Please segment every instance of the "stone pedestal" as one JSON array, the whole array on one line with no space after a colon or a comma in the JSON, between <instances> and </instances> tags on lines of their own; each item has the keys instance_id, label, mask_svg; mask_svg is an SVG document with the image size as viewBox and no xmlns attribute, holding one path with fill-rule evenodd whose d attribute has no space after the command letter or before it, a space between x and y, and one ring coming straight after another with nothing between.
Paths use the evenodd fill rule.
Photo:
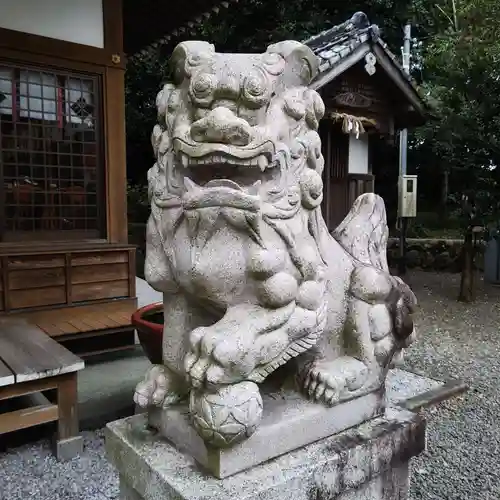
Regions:
<instances>
[{"instance_id":1,"label":"stone pedestal","mask_svg":"<svg viewBox=\"0 0 500 500\"><path fill-rule=\"evenodd\" d=\"M194 459L180 451L167 441L159 438L156 432L147 429L147 415L137 415L107 425L106 446L109 459L120 473L121 500L202 500L275 500L403 500L408 499L410 459L425 449L425 422L417 415L404 410L388 409L384 415L328 438L316 442L224 479L217 479L205 474Z\"/></svg>"},{"instance_id":2,"label":"stone pedestal","mask_svg":"<svg viewBox=\"0 0 500 500\"><path fill-rule=\"evenodd\" d=\"M358 425L384 412L384 396L380 390L341 404L331 407L309 401L292 389L262 394L264 411L259 427L251 437L229 448L215 448L208 446L198 434L190 422L189 411L186 403L171 406L163 410L151 409L149 415L149 425L176 447L195 459L201 467L216 477L221 479L250 468L294 450Z\"/></svg>"}]
</instances>

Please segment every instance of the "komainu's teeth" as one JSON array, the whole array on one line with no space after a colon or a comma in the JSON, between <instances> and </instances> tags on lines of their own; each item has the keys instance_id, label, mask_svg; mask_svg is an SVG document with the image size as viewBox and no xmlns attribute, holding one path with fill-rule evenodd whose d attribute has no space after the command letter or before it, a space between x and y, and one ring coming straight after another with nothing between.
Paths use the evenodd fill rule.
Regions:
<instances>
[{"instance_id":1,"label":"komainu's teeth","mask_svg":"<svg viewBox=\"0 0 500 500\"><path fill-rule=\"evenodd\" d=\"M264 155L260 155L257 159L259 168L263 172L267 167L269 163L267 159Z\"/></svg>"},{"instance_id":2,"label":"komainu's teeth","mask_svg":"<svg viewBox=\"0 0 500 500\"><path fill-rule=\"evenodd\" d=\"M188 177L185 176L184 179L184 184L185 188L189 191L195 191L200 189L201 187L198 185Z\"/></svg>"},{"instance_id":3,"label":"komainu's teeth","mask_svg":"<svg viewBox=\"0 0 500 500\"><path fill-rule=\"evenodd\" d=\"M223 164L228 164L232 165L237 163L236 162L234 159L227 157L222 157L221 159Z\"/></svg>"},{"instance_id":4,"label":"komainu's teeth","mask_svg":"<svg viewBox=\"0 0 500 500\"><path fill-rule=\"evenodd\" d=\"M180 153L180 162L185 169L191 165L223 165L221 164L248 167L258 166L262 172L269 168L269 161L264 154L253 158L240 159L222 155L210 155L202 157L192 158L184 153Z\"/></svg>"}]
</instances>

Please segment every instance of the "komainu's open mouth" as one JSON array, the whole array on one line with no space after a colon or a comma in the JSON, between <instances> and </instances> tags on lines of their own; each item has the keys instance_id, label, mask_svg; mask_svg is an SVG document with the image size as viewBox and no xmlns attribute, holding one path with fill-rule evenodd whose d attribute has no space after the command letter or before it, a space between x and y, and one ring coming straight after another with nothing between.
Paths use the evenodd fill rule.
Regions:
<instances>
[{"instance_id":1,"label":"komainu's open mouth","mask_svg":"<svg viewBox=\"0 0 500 500\"><path fill-rule=\"evenodd\" d=\"M191 185L190 180L199 187L211 188L222 187L256 193L261 183L266 181L271 176L274 165L270 162L270 155L264 154L260 154L253 158L242 159L223 154L210 154L200 157L191 157L184 153L180 153L178 157L179 168L182 172L184 179L188 179L188 185Z\"/></svg>"},{"instance_id":2,"label":"komainu's open mouth","mask_svg":"<svg viewBox=\"0 0 500 500\"><path fill-rule=\"evenodd\" d=\"M222 188L252 194L258 194L260 185L265 184L275 176L278 169L273 161L275 154L275 147L272 141L265 141L259 144L246 147L237 147L226 144L204 143L194 144L175 137L173 142L176 158L172 182L176 186L183 187L189 191L195 188L210 191L218 190Z\"/></svg>"}]
</instances>

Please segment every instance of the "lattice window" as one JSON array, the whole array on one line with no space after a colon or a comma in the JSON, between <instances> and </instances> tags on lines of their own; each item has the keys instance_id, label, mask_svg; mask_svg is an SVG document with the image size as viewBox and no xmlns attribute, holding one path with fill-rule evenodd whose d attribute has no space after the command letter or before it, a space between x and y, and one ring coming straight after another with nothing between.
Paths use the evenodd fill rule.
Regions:
<instances>
[{"instance_id":1,"label":"lattice window","mask_svg":"<svg viewBox=\"0 0 500 500\"><path fill-rule=\"evenodd\" d=\"M65 73L18 66L4 65L0 61L0 144L1 148L0 165L0 241L90 239L103 237L103 214L105 210L102 195L103 163L101 154L101 120L99 100L99 81L97 77Z\"/></svg>"}]
</instances>

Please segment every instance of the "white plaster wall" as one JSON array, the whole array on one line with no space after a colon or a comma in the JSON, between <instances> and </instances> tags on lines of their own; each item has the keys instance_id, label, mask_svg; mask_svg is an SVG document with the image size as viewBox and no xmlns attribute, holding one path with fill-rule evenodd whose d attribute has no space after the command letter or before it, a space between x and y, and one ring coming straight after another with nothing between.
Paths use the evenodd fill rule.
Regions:
<instances>
[{"instance_id":1,"label":"white plaster wall","mask_svg":"<svg viewBox=\"0 0 500 500\"><path fill-rule=\"evenodd\" d=\"M368 134L361 134L358 139L355 134L350 134L349 141L348 174L369 174L368 152L369 150L368 146L369 140Z\"/></svg>"},{"instance_id":2,"label":"white plaster wall","mask_svg":"<svg viewBox=\"0 0 500 500\"><path fill-rule=\"evenodd\" d=\"M17 31L100 48L104 48L104 34L102 0L0 0L0 27Z\"/></svg>"}]
</instances>

